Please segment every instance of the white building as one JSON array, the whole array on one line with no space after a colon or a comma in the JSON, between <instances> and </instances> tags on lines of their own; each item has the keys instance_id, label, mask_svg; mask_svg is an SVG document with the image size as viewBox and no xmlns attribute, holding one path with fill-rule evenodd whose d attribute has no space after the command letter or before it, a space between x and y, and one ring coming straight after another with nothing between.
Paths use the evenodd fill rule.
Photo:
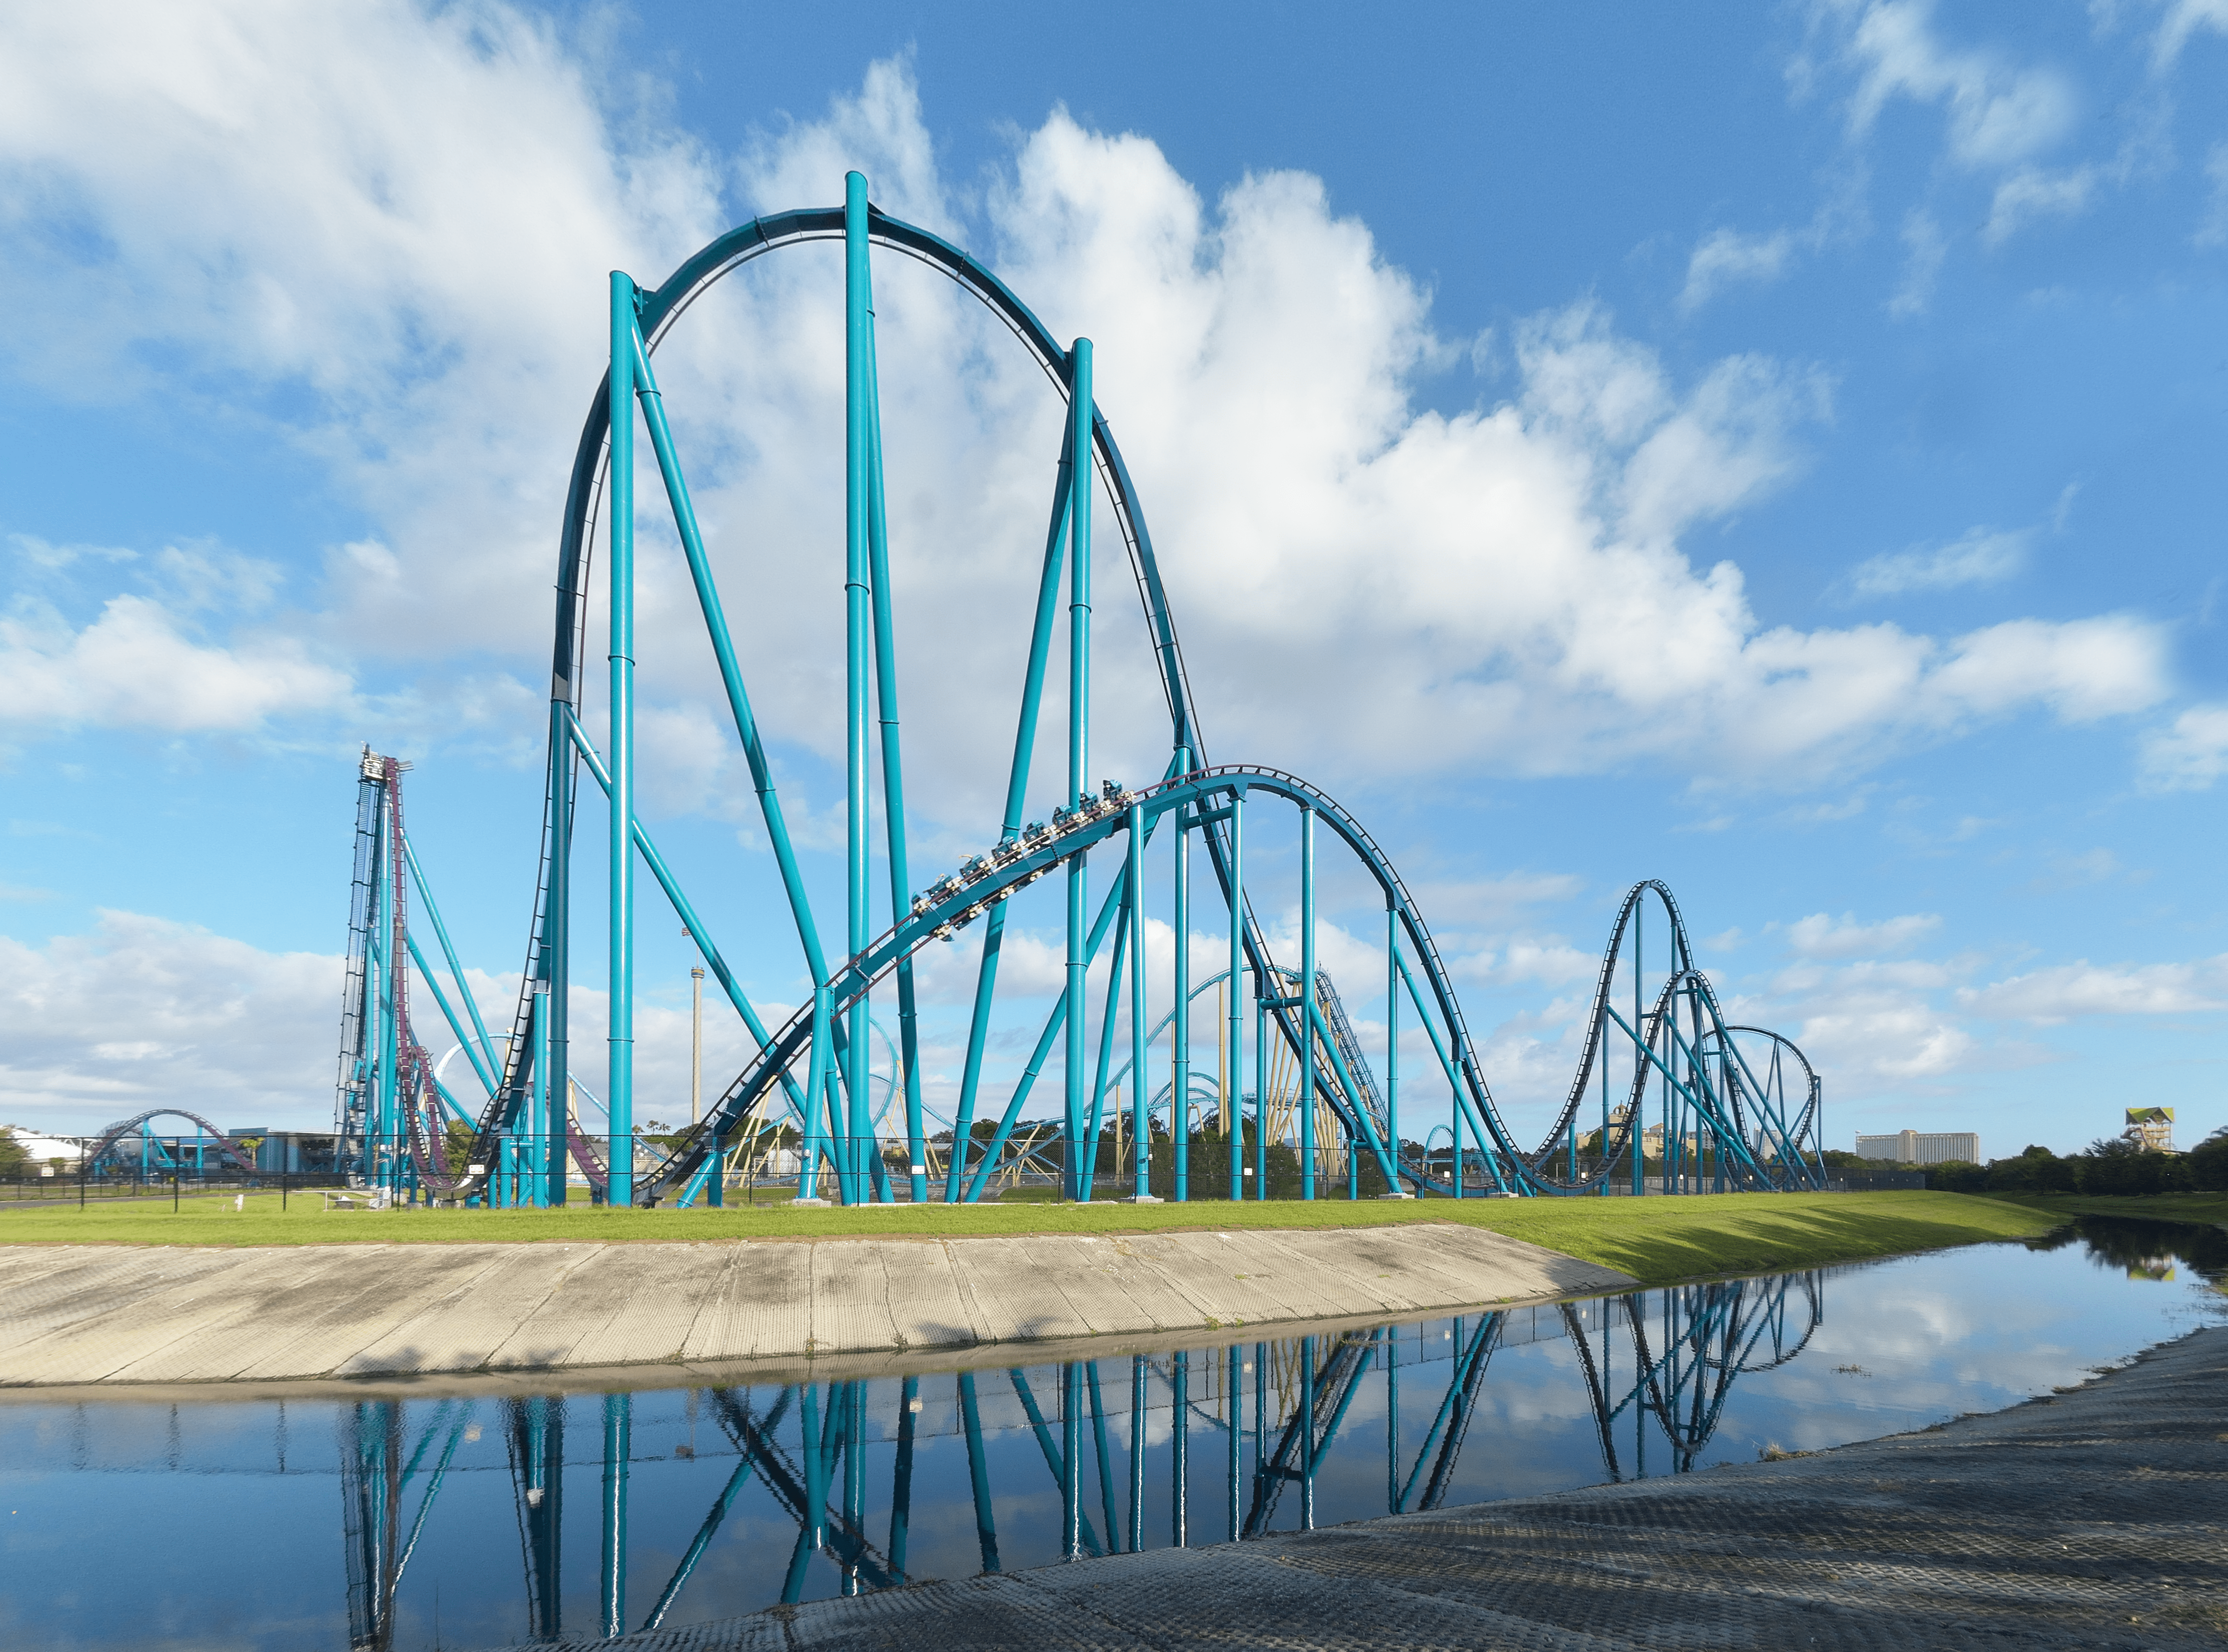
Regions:
<instances>
[{"instance_id":1,"label":"white building","mask_svg":"<svg viewBox=\"0 0 2228 1652\"><path fill-rule=\"evenodd\" d=\"M1981 1162L1977 1134L1969 1132L1920 1133L1906 1129L1892 1135L1857 1135L1854 1151L1860 1157L1895 1162L1924 1165L1950 1162Z\"/></svg>"},{"instance_id":2,"label":"white building","mask_svg":"<svg viewBox=\"0 0 2228 1652\"><path fill-rule=\"evenodd\" d=\"M84 1149L77 1139L48 1136L19 1125L0 1127L7 1130L16 1145L23 1150L31 1162L42 1173L51 1173L53 1160L63 1160L73 1174Z\"/></svg>"}]
</instances>

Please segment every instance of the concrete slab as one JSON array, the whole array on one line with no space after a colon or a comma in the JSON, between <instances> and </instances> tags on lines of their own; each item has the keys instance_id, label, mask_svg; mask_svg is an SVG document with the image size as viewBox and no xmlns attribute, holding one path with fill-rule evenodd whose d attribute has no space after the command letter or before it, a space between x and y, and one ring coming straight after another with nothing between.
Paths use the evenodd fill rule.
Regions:
<instances>
[{"instance_id":1,"label":"concrete slab","mask_svg":"<svg viewBox=\"0 0 2228 1652\"><path fill-rule=\"evenodd\" d=\"M941 1241L918 1243L892 1241L881 1246L895 1345L898 1348L971 1346L976 1339L967 1302L955 1272L947 1243Z\"/></svg>"},{"instance_id":2,"label":"concrete slab","mask_svg":"<svg viewBox=\"0 0 2228 1652\"><path fill-rule=\"evenodd\" d=\"M680 1360L699 1312L724 1277L724 1246L707 1245L610 1245L565 1283L567 1293L593 1282L617 1296L615 1310L570 1349L564 1365L610 1365Z\"/></svg>"},{"instance_id":3,"label":"concrete slab","mask_svg":"<svg viewBox=\"0 0 2228 1652\"><path fill-rule=\"evenodd\" d=\"M227 1307L210 1312L194 1331L110 1373L114 1380L134 1382L217 1380L231 1377L256 1354L266 1328L288 1325L305 1311L313 1311L362 1267L362 1257L346 1254L349 1247L323 1247L292 1252L283 1268L276 1258L254 1271L253 1283Z\"/></svg>"},{"instance_id":4,"label":"concrete slab","mask_svg":"<svg viewBox=\"0 0 2228 1652\"><path fill-rule=\"evenodd\" d=\"M1035 1271L1025 1240L998 1238L951 1240L953 1266L969 1301L978 1341L1000 1342L1083 1334L1083 1320L1059 1288Z\"/></svg>"},{"instance_id":5,"label":"concrete slab","mask_svg":"<svg viewBox=\"0 0 2228 1652\"><path fill-rule=\"evenodd\" d=\"M802 1354L811 1338L811 1245L803 1243L740 1243L732 1246L726 1266L684 1344L684 1358L695 1361L765 1359Z\"/></svg>"},{"instance_id":6,"label":"concrete slab","mask_svg":"<svg viewBox=\"0 0 2228 1652\"><path fill-rule=\"evenodd\" d=\"M424 1308L332 1368L337 1375L357 1375L408 1371L476 1370L483 1367L531 1312L539 1309L565 1275L581 1263L583 1246L531 1245L464 1247L483 1253L483 1269L427 1303Z\"/></svg>"},{"instance_id":7,"label":"concrete slab","mask_svg":"<svg viewBox=\"0 0 2228 1652\"><path fill-rule=\"evenodd\" d=\"M199 1329L208 1314L231 1306L254 1285L256 1252L228 1252L187 1270L161 1290L115 1309L61 1329L8 1352L4 1370L5 1380L23 1383L102 1381L118 1370Z\"/></svg>"},{"instance_id":8,"label":"concrete slab","mask_svg":"<svg viewBox=\"0 0 2228 1652\"><path fill-rule=\"evenodd\" d=\"M881 1258L887 1242L871 1240L855 1243L819 1243L810 1245L811 1333L808 1349L814 1353L842 1353L893 1348L897 1329L890 1308L888 1279Z\"/></svg>"},{"instance_id":9,"label":"concrete slab","mask_svg":"<svg viewBox=\"0 0 2228 1652\"><path fill-rule=\"evenodd\" d=\"M247 1357L230 1378L235 1381L275 1381L324 1376L445 1295L470 1285L491 1264L486 1247L403 1245L351 1246L319 1247L344 1263L323 1301L298 1306L291 1321L261 1324L246 1344Z\"/></svg>"}]
</instances>

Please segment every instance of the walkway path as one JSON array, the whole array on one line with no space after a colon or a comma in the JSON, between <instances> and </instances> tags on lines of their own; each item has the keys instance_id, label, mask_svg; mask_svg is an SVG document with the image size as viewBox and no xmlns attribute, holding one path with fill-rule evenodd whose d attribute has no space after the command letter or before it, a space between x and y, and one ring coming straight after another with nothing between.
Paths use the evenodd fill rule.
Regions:
<instances>
[{"instance_id":1,"label":"walkway path","mask_svg":"<svg viewBox=\"0 0 2228 1652\"><path fill-rule=\"evenodd\" d=\"M1757 1649L1759 1652L2036 1652L2046 1649L2218 1649L2228 1637L2228 1330L2213 1329L2155 1350L2135 1366L2058 1398L1820 1455L1202 1548L1162 1550L818 1603L689 1628L571 1645L572 1652L931 1652L945 1648L1109 1652L1268 1646L1303 1652L1411 1648L1615 1652L1623 1649Z\"/></svg>"},{"instance_id":2,"label":"walkway path","mask_svg":"<svg viewBox=\"0 0 2228 1652\"><path fill-rule=\"evenodd\" d=\"M1628 1276L1478 1228L1431 1221L1375 1229L786 1242L342 1245L239 1249L99 1246L0 1246L0 1388L96 1384L253 1383L494 1372L548 1373L661 1365L660 1385L684 1382L695 1369L738 1361L775 1361L1087 1338L1132 1337L1322 1318L1385 1318L1627 1289Z\"/></svg>"}]
</instances>

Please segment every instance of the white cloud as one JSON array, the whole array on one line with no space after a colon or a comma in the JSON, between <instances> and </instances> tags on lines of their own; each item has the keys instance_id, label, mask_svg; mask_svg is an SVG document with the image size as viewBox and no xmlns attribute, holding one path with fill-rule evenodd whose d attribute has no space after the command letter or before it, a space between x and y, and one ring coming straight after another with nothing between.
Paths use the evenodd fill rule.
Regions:
<instances>
[{"instance_id":1,"label":"white cloud","mask_svg":"<svg viewBox=\"0 0 2228 1652\"><path fill-rule=\"evenodd\" d=\"M1681 308L1692 312L1723 287L1738 282L1769 284L1781 278L1798 248L1798 233L1784 228L1761 234L1746 234L1722 227L1702 240L1690 255L1686 282L1679 300Z\"/></svg>"},{"instance_id":2,"label":"white cloud","mask_svg":"<svg viewBox=\"0 0 2228 1652\"><path fill-rule=\"evenodd\" d=\"M2078 112L2078 99L2070 82L2054 70L2016 66L1988 51L1952 48L1933 29L1933 6L1925 0L1887 0L1863 7L1849 38L1849 51L1862 65L1861 78L1850 108L1852 129L1866 131L1890 101L1898 97L1946 108L1952 157L1969 168L1997 167L2018 162L2053 144L2071 129ZM1856 9L1844 3L1837 8L1846 14Z\"/></svg>"},{"instance_id":3,"label":"white cloud","mask_svg":"<svg viewBox=\"0 0 2228 1652\"><path fill-rule=\"evenodd\" d=\"M1903 282L1889 303L1890 316L1902 318L1924 313L1929 306L1947 249L1947 242L1935 218L1923 208L1914 208L1907 215L1901 235L1908 252Z\"/></svg>"},{"instance_id":4,"label":"white cloud","mask_svg":"<svg viewBox=\"0 0 2228 1652\"><path fill-rule=\"evenodd\" d=\"M2154 65L2161 71L2172 66L2190 38L2201 29L2228 35L2228 0L2169 0L2154 44Z\"/></svg>"},{"instance_id":5,"label":"white cloud","mask_svg":"<svg viewBox=\"0 0 2228 1652\"><path fill-rule=\"evenodd\" d=\"M0 724L23 728L98 725L139 727L172 732L238 731L253 728L275 714L295 714L341 703L351 685L346 674L311 659L299 644L278 636L242 642L228 648L200 644L183 634L174 614L148 598L125 594L109 599L97 620L74 630L49 605L22 599L0 622Z\"/></svg>"},{"instance_id":6,"label":"white cloud","mask_svg":"<svg viewBox=\"0 0 2228 1652\"><path fill-rule=\"evenodd\" d=\"M1852 593L1860 597L1891 596L1909 592L1997 583L2018 574L2025 567L2032 535L2026 530L2003 531L1976 526L1950 544L1930 549L1915 547L1903 552L1877 555L1856 566L1847 579Z\"/></svg>"},{"instance_id":7,"label":"white cloud","mask_svg":"<svg viewBox=\"0 0 2228 1652\"><path fill-rule=\"evenodd\" d=\"M1979 988L1959 990L1960 1005L1971 1013L1993 1019L2018 1019L2047 1026L2090 1015L2159 1015L2213 1011L2228 1006L2228 955L2197 962L2115 968L2092 965L2086 960L2044 969Z\"/></svg>"},{"instance_id":8,"label":"white cloud","mask_svg":"<svg viewBox=\"0 0 2228 1652\"><path fill-rule=\"evenodd\" d=\"M835 199L845 164L862 166L885 208L961 235L1066 336L1098 341L1098 401L1122 434L1168 578L1212 753L1315 771L1584 772L1640 760L1747 775L1838 769L2036 704L2074 720L2140 708L2163 693L2164 635L2135 618L2014 622L1960 637L1760 627L1733 564L1696 567L1681 540L1749 508L1798 472L1831 388L1813 368L1741 355L1683 380L1585 304L1520 326L1511 399L1450 418L1417 406L1421 373L1446 356L1421 290L1303 174L1254 175L1207 204L1144 138L1093 134L1060 112L1025 136L971 220L946 190L906 68L885 62L827 116L765 136L740 163L738 188L754 208ZM553 28L493 3L428 14L399 3L277 15L200 0L119 30L96 7L18 11L0 25L0 272L23 371L58 387L190 396L321 457L377 527L328 557L323 609L304 631L389 663L491 654L498 671L438 670L351 708L439 724L439 696L470 689L496 740L532 740L531 692L494 678L537 669L563 465L601 368L607 268L658 275L724 223L718 163L649 116L618 123ZM877 264L877 308L910 783L928 820L983 823L1001 789L1060 422L1058 404L1002 330L915 265ZM842 355L836 255L820 247L755 264L691 311L658 367L769 735L823 759L839 752ZM131 689L111 713L213 727L340 701L340 682L282 643L187 644L176 622L120 599L84 634L19 618L34 705L67 707L84 639L127 624L209 680L170 709ZM707 650L645 477L639 653L666 805L731 813L739 795ZM1975 156L2022 154L2052 106L2046 80L1885 54L1873 94L1941 98ZM1159 769L1166 736L1141 623L1105 579L1097 666L1100 772L1130 778Z\"/></svg>"},{"instance_id":9,"label":"white cloud","mask_svg":"<svg viewBox=\"0 0 2228 1652\"><path fill-rule=\"evenodd\" d=\"M1849 913L1836 920L1822 912L1801 919L1787 926L1788 947L1800 957L1819 959L1847 958L1902 951L1937 930L1942 921L1937 914L1908 914L1870 925L1860 924Z\"/></svg>"},{"instance_id":10,"label":"white cloud","mask_svg":"<svg viewBox=\"0 0 2228 1652\"><path fill-rule=\"evenodd\" d=\"M2205 174L2211 185L2211 195L2204 218L2193 240L2198 246L2218 246L2228 243L2228 142L2216 143L2208 153L2205 164Z\"/></svg>"},{"instance_id":11,"label":"white cloud","mask_svg":"<svg viewBox=\"0 0 2228 1652\"><path fill-rule=\"evenodd\" d=\"M2142 776L2148 789L2161 791L2209 789L2228 767L2228 704L2212 702L2192 707L2179 714L2169 728L2152 733L2142 743Z\"/></svg>"},{"instance_id":12,"label":"white cloud","mask_svg":"<svg viewBox=\"0 0 2228 1652\"><path fill-rule=\"evenodd\" d=\"M270 953L190 925L128 912L105 912L91 934L58 937L39 948L0 937L0 1021L10 1029L0 1077L9 1115L74 1134L84 1134L157 1105L171 1102L210 1117L221 1127L330 1128L338 1038L343 961L337 956Z\"/></svg>"}]
</instances>

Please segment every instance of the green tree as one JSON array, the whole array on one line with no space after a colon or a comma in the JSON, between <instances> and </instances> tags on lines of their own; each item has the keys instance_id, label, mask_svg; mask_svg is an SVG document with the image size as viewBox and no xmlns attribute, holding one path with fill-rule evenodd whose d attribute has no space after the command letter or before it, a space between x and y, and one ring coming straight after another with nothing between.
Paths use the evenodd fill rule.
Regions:
<instances>
[{"instance_id":1,"label":"green tree","mask_svg":"<svg viewBox=\"0 0 2228 1652\"><path fill-rule=\"evenodd\" d=\"M15 1179L23 1177L31 1173L29 1155L20 1143L16 1140L12 1127L0 1127L0 1179Z\"/></svg>"},{"instance_id":2,"label":"green tree","mask_svg":"<svg viewBox=\"0 0 2228 1652\"><path fill-rule=\"evenodd\" d=\"M2207 1191L2228 1191L2228 1126L2224 1126L2212 1133L2186 1156L2187 1169L2193 1187Z\"/></svg>"}]
</instances>

